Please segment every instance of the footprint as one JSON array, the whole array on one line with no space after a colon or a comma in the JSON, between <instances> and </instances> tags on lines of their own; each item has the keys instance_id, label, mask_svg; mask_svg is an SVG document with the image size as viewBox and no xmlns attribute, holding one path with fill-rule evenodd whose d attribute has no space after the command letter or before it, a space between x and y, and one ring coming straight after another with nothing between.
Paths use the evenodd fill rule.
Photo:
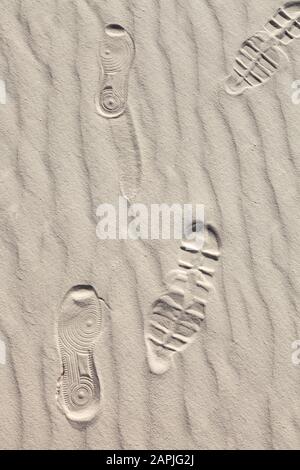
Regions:
<instances>
[{"instance_id":1,"label":"footprint","mask_svg":"<svg viewBox=\"0 0 300 470\"><path fill-rule=\"evenodd\" d=\"M100 52L100 61L102 72L102 76L100 93L96 98L96 108L99 115L108 118L115 118L124 113L127 101L128 89L129 73L134 57L134 44L132 39L128 32L121 26L117 25L108 25L105 29L105 39L101 45Z\"/></svg>"},{"instance_id":2,"label":"footprint","mask_svg":"<svg viewBox=\"0 0 300 470\"><path fill-rule=\"evenodd\" d=\"M62 373L58 381L57 388L57 401L60 408L70 421L81 423L91 421L95 416L99 409L100 399L100 384L95 365L93 355L94 346L100 334L102 319L102 312L98 297L94 289L90 286L75 286L66 295L62 304L57 326L57 333L59 350L62 363Z\"/></svg>"},{"instance_id":3,"label":"footprint","mask_svg":"<svg viewBox=\"0 0 300 470\"><path fill-rule=\"evenodd\" d=\"M163 374L170 368L173 356L177 353L182 351L195 340L201 324L205 317L205 311L209 294L213 287L211 283L220 255L220 242L218 234L211 224L206 224L202 242L185 240L181 244L182 254L178 262L179 269L169 272L165 281L168 290L154 302L149 319L145 336L149 367L154 374Z\"/></svg>"},{"instance_id":4,"label":"footprint","mask_svg":"<svg viewBox=\"0 0 300 470\"><path fill-rule=\"evenodd\" d=\"M288 61L288 56L281 47L288 45L292 40L300 37L300 1L289 2L279 9L272 19L268 21L264 27L265 31L259 31L243 43L236 58L232 73L227 79L225 83L226 92L232 95L238 95L243 93L246 89L262 85L271 79L276 72L280 69L284 61Z\"/></svg>"},{"instance_id":5,"label":"footprint","mask_svg":"<svg viewBox=\"0 0 300 470\"><path fill-rule=\"evenodd\" d=\"M6 361L6 347L5 342L0 339L0 365L5 365Z\"/></svg>"},{"instance_id":6,"label":"footprint","mask_svg":"<svg viewBox=\"0 0 300 470\"><path fill-rule=\"evenodd\" d=\"M268 22L265 26L266 31L272 36L279 40L281 44L286 45L290 43L294 39L300 38L300 1L295 1L293 2L289 2L279 9L272 19Z\"/></svg>"},{"instance_id":7,"label":"footprint","mask_svg":"<svg viewBox=\"0 0 300 470\"><path fill-rule=\"evenodd\" d=\"M278 47L278 43L275 38L270 37L266 32L259 32L245 41L241 47L235 61L235 65L232 73L228 78L225 85L226 90L229 94L236 95L242 94L246 89L259 86L267 82L277 72L281 65L282 61L286 57L282 50Z\"/></svg>"}]
</instances>

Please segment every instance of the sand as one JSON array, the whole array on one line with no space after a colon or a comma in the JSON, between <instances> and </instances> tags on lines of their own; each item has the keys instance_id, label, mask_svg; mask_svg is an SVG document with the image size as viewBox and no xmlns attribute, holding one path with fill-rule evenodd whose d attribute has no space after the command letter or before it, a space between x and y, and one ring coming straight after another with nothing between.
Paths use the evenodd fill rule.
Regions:
<instances>
[{"instance_id":1,"label":"sand","mask_svg":"<svg viewBox=\"0 0 300 470\"><path fill-rule=\"evenodd\" d=\"M0 448L7 449L300 449L300 367L292 360L293 342L300 338L299 302L300 256L299 179L299 141L300 105L293 100L293 83L300 78L300 41L295 39L285 45L263 27L283 4L276 0L59 0L2 0L0 27L0 153L1 268L0 273ZM160 298L174 286L167 274L179 269L180 240L99 240L96 234L98 205L105 203L116 204L120 196L127 198L129 204L204 204L206 220L215 228L218 242L213 244L216 256L210 292L201 319L189 314L196 329L189 344L170 353L163 346L153 347L148 333L154 309L168 311L173 322L171 300ZM261 30L255 44L262 46L276 64L268 78L246 82L233 72L243 42ZM121 50L126 40L127 54L115 76L99 52L108 33L119 34ZM103 75L118 93L101 94ZM182 327L187 308L181 304L178 319ZM119 29L106 30L107 25L120 25Z\"/></svg>"}]
</instances>

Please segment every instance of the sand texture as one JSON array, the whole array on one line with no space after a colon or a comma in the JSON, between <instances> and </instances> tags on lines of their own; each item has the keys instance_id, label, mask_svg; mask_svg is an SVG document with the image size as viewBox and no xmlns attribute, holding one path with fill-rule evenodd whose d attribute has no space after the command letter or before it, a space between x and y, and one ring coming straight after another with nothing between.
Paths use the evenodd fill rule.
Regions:
<instances>
[{"instance_id":1,"label":"sand texture","mask_svg":"<svg viewBox=\"0 0 300 470\"><path fill-rule=\"evenodd\" d=\"M300 449L300 367L292 363L292 343L300 338L299 295L300 282L299 151L300 105L292 101L293 83L300 78L300 40L296 24L287 33L265 26L284 3L276 0L1 0L0 39L0 78L6 86L6 104L0 103L0 260L0 338L6 347L6 359L0 362L0 448L9 449ZM205 307L194 306L191 314L170 291L182 252L180 240L99 240L96 235L97 207L102 203L116 204L122 194L130 203L204 204L208 243L199 254L202 268L200 289L212 284ZM189 343L172 351L153 343L152 320L169 331L168 344ZM110 47L115 49L116 64L109 59ZM189 331L184 321L192 317Z\"/></svg>"}]
</instances>

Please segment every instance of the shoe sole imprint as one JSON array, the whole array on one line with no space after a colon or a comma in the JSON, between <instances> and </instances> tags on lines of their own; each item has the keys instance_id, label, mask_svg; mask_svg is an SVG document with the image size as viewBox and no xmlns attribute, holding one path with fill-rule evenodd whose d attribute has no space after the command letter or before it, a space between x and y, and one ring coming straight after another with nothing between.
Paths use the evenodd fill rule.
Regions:
<instances>
[{"instance_id":1,"label":"shoe sole imprint","mask_svg":"<svg viewBox=\"0 0 300 470\"><path fill-rule=\"evenodd\" d=\"M181 247L183 255L178 262L179 269L169 272L166 278L167 291L154 302L148 323L145 337L147 349L149 368L154 374L163 374L170 368L173 356L177 353L182 351L195 340L201 324L204 318L208 294L213 288L211 280L215 272L215 268L220 256L220 241L216 231L211 225L207 224L205 229L206 233L203 246L192 242L183 241Z\"/></svg>"},{"instance_id":2,"label":"shoe sole imprint","mask_svg":"<svg viewBox=\"0 0 300 470\"><path fill-rule=\"evenodd\" d=\"M295 1L293 2L289 2L279 9L272 19L267 23L264 27L268 34L276 38L279 42L285 46L295 39L300 38L300 1Z\"/></svg>"},{"instance_id":3,"label":"shoe sole imprint","mask_svg":"<svg viewBox=\"0 0 300 470\"><path fill-rule=\"evenodd\" d=\"M94 361L93 349L100 333L102 320L102 311L99 299L92 286L74 286L66 295L62 304L57 325L58 346L62 363L62 372L57 384L57 402L59 407L70 421L87 423L94 419L99 409L100 401L100 384Z\"/></svg>"},{"instance_id":4,"label":"shoe sole imprint","mask_svg":"<svg viewBox=\"0 0 300 470\"><path fill-rule=\"evenodd\" d=\"M300 1L295 2L289 2L279 9L272 19L264 26L265 31L259 31L243 43L235 60L233 71L227 79L225 83L226 92L232 95L241 95L246 89L262 85L271 79L273 76L281 67L283 60L288 61L288 57L281 46L287 46L292 40L300 37Z\"/></svg>"},{"instance_id":5,"label":"shoe sole imprint","mask_svg":"<svg viewBox=\"0 0 300 470\"><path fill-rule=\"evenodd\" d=\"M281 60L285 55L274 38L270 38L268 34L264 32L259 32L245 41L240 49L235 61L235 65L232 73L228 78L226 82L226 90L229 94L236 95L242 94L246 89L259 86L271 79L273 75L277 72L281 65Z\"/></svg>"},{"instance_id":6,"label":"shoe sole imprint","mask_svg":"<svg viewBox=\"0 0 300 470\"><path fill-rule=\"evenodd\" d=\"M134 43L128 32L121 25L108 25L105 29L105 38L101 45L100 50L101 79L100 92L96 97L96 109L99 115L106 118L116 118L123 114L126 108L128 92L129 73L133 61L135 52Z\"/></svg>"}]
</instances>

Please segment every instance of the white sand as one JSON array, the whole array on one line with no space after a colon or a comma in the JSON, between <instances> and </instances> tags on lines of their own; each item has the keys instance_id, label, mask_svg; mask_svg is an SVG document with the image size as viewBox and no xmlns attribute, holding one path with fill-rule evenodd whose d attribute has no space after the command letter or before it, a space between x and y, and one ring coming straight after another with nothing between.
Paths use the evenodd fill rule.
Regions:
<instances>
[{"instance_id":1,"label":"white sand","mask_svg":"<svg viewBox=\"0 0 300 470\"><path fill-rule=\"evenodd\" d=\"M225 84L243 41L261 29L281 5L280 0L56 0L2 0L0 27L0 79L6 82L6 104L0 104L0 210L1 214L0 337L6 344L6 364L0 364L0 447L6 449L113 449L191 449L300 448L300 367L292 364L292 342L300 338L299 301L300 228L298 182L300 106L292 102L292 83L300 77L300 40L295 40L285 48L287 58L282 67L265 83L235 96L226 93ZM180 241L100 241L96 236L96 209L100 203L116 204L121 193L132 202L204 204L206 217L217 229L222 244L219 264L213 279L214 291L209 294L204 320L193 342L183 351L174 354L171 366L161 376L150 371L144 334L153 304L166 289L164 281L169 271L177 268ZM57 324L67 292L77 285L92 286L100 300L103 323L92 353L102 392L96 418L82 424L70 421L56 403L57 381L63 370L57 342ZM99 48L108 24L120 24L134 40L135 54L129 77L128 100L125 112L114 120L98 115L94 100L100 89ZM83 358L82 374L88 365Z\"/></svg>"}]
</instances>

